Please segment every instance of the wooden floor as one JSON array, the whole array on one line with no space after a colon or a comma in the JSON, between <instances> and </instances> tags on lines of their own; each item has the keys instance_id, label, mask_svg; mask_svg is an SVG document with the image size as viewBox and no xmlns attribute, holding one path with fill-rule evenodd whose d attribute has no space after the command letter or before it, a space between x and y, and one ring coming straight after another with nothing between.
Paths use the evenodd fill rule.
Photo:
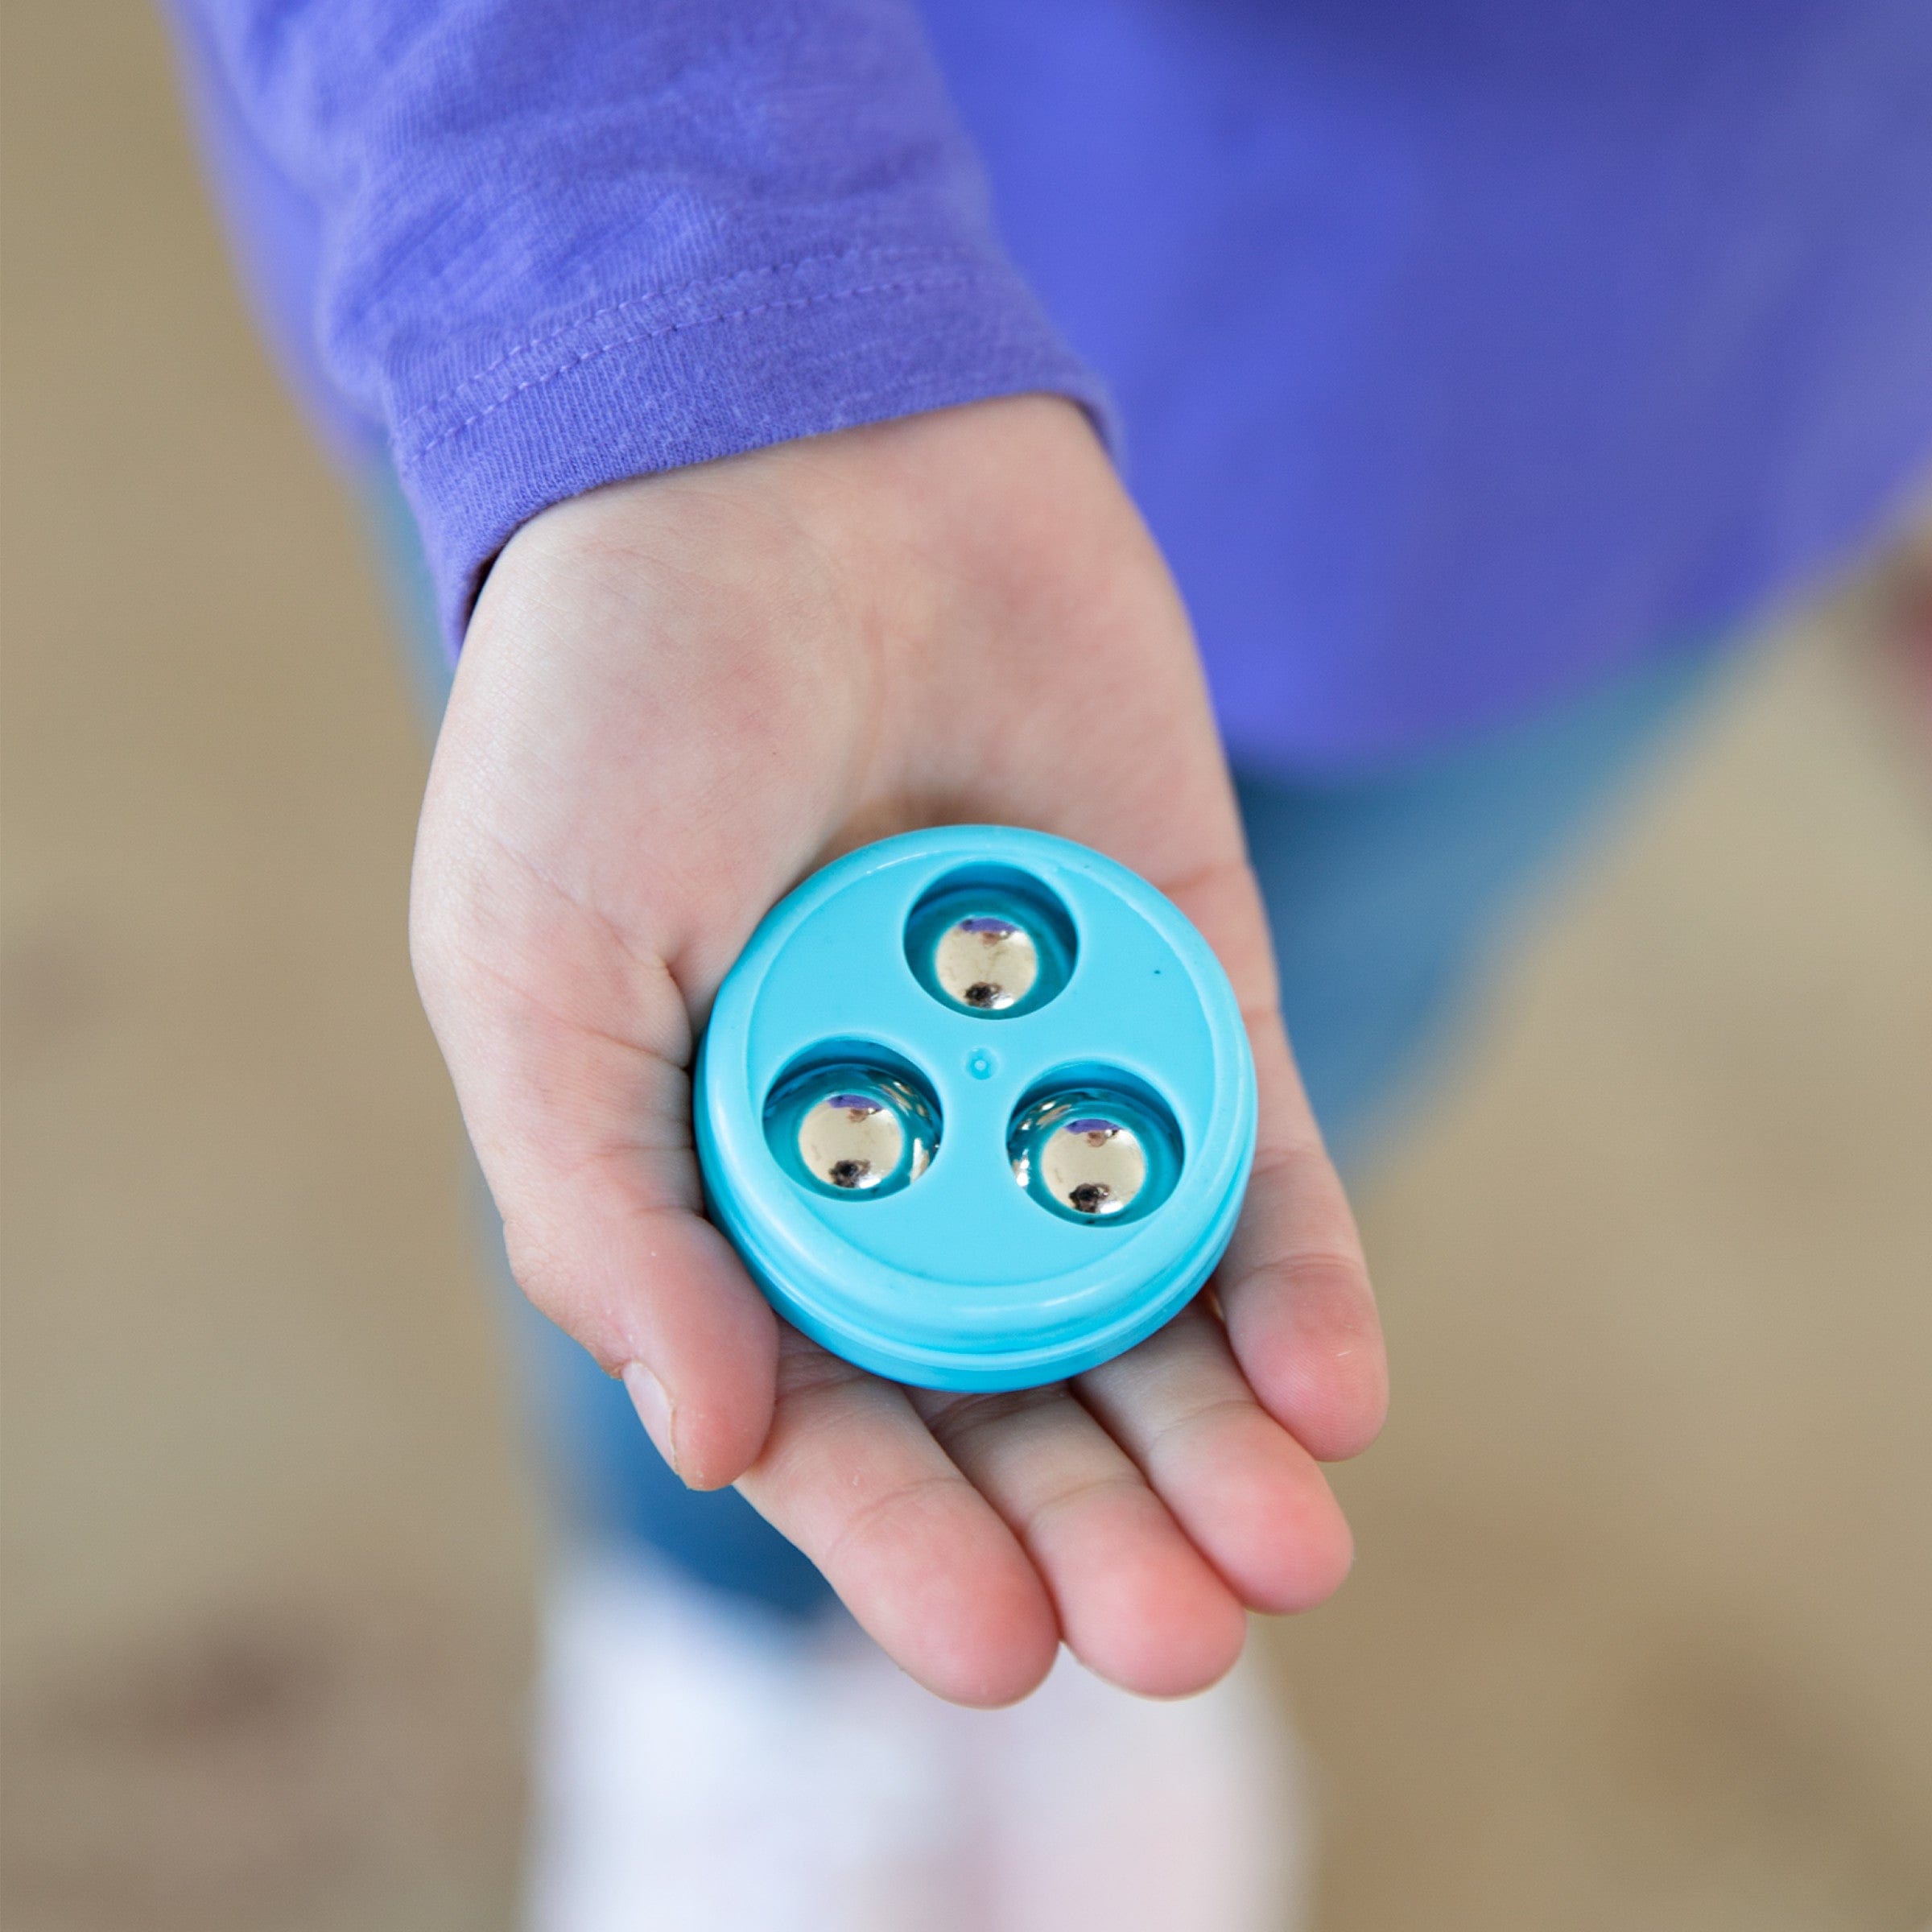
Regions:
<instances>
[{"instance_id":1,"label":"wooden floor","mask_svg":"<svg viewBox=\"0 0 1932 1932\"><path fill-rule=\"evenodd\" d=\"M200 196L154 18L134 0L15 0L6 61L6 1924L20 1932L467 1932L510 1923L533 1530L492 1327L465 1235L454 1113L407 979L401 914L422 753L352 508L313 453L253 341ZM1385 1444L1343 1478L1362 1546L1358 1575L1333 1607L1266 1638L1321 1771L1328 1836L1323 1932L1915 1932L1932 1909L1932 803L1843 621L1768 647L1508 970L1438 1103L1364 1203L1397 1367L1397 1407Z\"/></svg>"}]
</instances>

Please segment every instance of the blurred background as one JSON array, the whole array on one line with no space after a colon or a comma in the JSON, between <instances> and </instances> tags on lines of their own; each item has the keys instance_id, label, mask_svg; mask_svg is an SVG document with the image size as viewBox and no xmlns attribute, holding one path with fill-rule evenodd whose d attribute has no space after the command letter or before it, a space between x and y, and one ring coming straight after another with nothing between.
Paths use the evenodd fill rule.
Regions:
<instances>
[{"instance_id":1,"label":"blurred background","mask_svg":"<svg viewBox=\"0 0 1932 1932\"><path fill-rule=\"evenodd\" d=\"M407 975L403 916L409 842L426 757L355 507L307 442L236 298L175 101L163 32L143 5L10 0L6 59L4 1921L13 1932L437 1932L511 1924L535 1525L464 1199L458 1122ZM1320 1771L1323 1931L1914 1932L1932 1910L1932 733L1918 733L1873 642L1890 606L1868 586L1765 640L1508 968L1428 1113L1362 1196L1397 1377L1385 1440L1340 1479L1362 1554L1335 1604L1264 1639Z\"/></svg>"}]
</instances>

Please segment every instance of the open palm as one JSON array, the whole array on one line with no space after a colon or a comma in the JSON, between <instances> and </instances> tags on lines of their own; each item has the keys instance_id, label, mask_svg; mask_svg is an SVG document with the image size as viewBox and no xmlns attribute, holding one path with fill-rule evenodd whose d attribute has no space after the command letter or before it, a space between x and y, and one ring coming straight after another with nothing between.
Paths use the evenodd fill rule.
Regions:
<instances>
[{"instance_id":1,"label":"open palm","mask_svg":"<svg viewBox=\"0 0 1932 1932\"><path fill-rule=\"evenodd\" d=\"M1173 1695L1212 1682L1239 1653L1245 1606L1282 1612L1320 1601L1346 1573L1349 1535L1315 1459L1351 1455L1374 1435L1385 1401L1381 1341L1352 1217L1308 1113L1278 1021L1268 937L1185 618L1162 564L1081 416L1066 403L1039 397L982 404L803 442L600 491L545 511L504 550L477 610L439 743L419 840L411 918L418 976L526 1294L629 1385L654 1439L688 1483L738 1488L817 1563L865 1626L916 1678L947 1698L993 1705L1025 1694L1064 1641L1095 1671L1137 1691ZM1245 1211L1212 1294L1147 1343L1072 1384L997 1396L910 1391L849 1367L782 1325L701 1210L688 1073L709 1001L760 917L797 881L840 851L915 825L1008 823L1057 832L1117 857L1174 898L1220 956L1248 1017L1261 1088L1258 1152Z\"/></svg>"}]
</instances>

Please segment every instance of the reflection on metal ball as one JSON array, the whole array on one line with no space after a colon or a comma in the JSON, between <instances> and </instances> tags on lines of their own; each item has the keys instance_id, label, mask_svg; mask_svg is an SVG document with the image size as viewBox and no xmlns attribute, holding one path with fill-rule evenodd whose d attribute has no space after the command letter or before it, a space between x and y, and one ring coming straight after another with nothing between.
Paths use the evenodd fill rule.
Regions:
<instances>
[{"instance_id":1,"label":"reflection on metal ball","mask_svg":"<svg viewBox=\"0 0 1932 1932\"><path fill-rule=\"evenodd\" d=\"M934 974L944 993L960 1004L981 1011L1002 1011L1023 999L1032 989L1039 973L1039 953L1033 936L1022 927L998 916L985 914L964 917L946 929L934 953Z\"/></svg>"}]
</instances>

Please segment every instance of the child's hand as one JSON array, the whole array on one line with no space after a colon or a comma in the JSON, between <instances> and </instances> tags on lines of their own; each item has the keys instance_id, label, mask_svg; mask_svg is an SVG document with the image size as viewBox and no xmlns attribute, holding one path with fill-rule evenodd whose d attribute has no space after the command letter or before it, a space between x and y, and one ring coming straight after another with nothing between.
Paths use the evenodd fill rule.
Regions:
<instances>
[{"instance_id":1,"label":"child's hand","mask_svg":"<svg viewBox=\"0 0 1932 1932\"><path fill-rule=\"evenodd\" d=\"M866 1628L911 1674L947 1698L993 1705L1029 1690L1064 1641L1100 1675L1155 1695L1203 1688L1238 1654L1244 1604L1281 1612L1320 1601L1348 1567L1349 1534L1314 1459L1352 1455L1377 1432L1385 1400L1381 1338L1352 1220L1311 1121L1275 1011L1269 941L1185 618L1162 564L1081 415L1061 401L1021 398L853 431L604 489L540 514L506 547L477 609L437 750L416 852L412 931L418 976L527 1293L629 1384L659 1447L694 1485L737 1484L758 1509L817 1562ZM1243 1220L1216 1281L1222 1319L1199 1304L1148 1342L1073 1385L995 1397L911 1393L846 1365L781 1326L700 1207L687 1071L710 997L760 917L793 884L838 852L904 828L944 822L1006 822L1059 833L1110 852L1173 896L1215 946L1248 1013L1261 1094L1258 1154Z\"/></svg>"}]
</instances>

